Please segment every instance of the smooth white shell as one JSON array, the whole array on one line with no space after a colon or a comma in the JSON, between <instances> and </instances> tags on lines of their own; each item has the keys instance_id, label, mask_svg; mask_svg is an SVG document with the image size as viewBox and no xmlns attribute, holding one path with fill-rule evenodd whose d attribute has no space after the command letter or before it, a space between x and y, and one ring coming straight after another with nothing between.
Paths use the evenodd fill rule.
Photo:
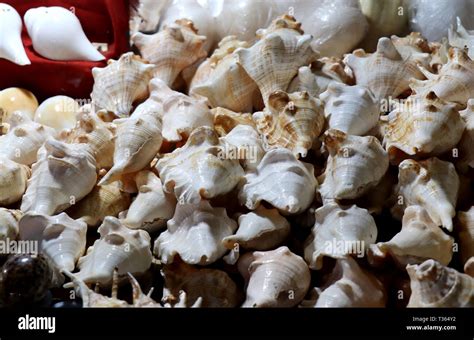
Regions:
<instances>
[{"instance_id":1,"label":"smooth white shell","mask_svg":"<svg viewBox=\"0 0 474 340\"><path fill-rule=\"evenodd\" d=\"M41 103L37 110L36 109L34 120L40 124L54 128L57 131L61 131L65 129L70 129L74 127L76 123L76 115L79 110L79 105L74 99L66 96L56 96L48 99Z\"/></svg>"},{"instance_id":2,"label":"smooth white shell","mask_svg":"<svg viewBox=\"0 0 474 340\"><path fill-rule=\"evenodd\" d=\"M6 59L19 65L27 65L32 64L26 54L21 37L22 27L22 21L20 16L16 10L8 4L0 3L0 58Z\"/></svg>"}]
</instances>

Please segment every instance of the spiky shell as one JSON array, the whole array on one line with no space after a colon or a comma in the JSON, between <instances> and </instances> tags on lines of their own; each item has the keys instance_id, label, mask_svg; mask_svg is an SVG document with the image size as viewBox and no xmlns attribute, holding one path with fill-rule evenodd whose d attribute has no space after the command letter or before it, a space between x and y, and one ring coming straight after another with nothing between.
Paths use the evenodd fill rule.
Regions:
<instances>
[{"instance_id":1,"label":"spiky shell","mask_svg":"<svg viewBox=\"0 0 474 340\"><path fill-rule=\"evenodd\" d=\"M474 277L474 207L472 207L466 212L460 210L457 214L457 227L458 237L460 249L459 248L461 260L464 265L464 272L470 276Z\"/></svg>"},{"instance_id":2,"label":"spiky shell","mask_svg":"<svg viewBox=\"0 0 474 340\"><path fill-rule=\"evenodd\" d=\"M221 137L226 135L234 128L238 125L247 125L252 127L256 129L255 123L252 118L252 115L248 113L240 113L234 112L230 110L218 107L219 108L212 109L211 111L214 117L214 128Z\"/></svg>"},{"instance_id":3,"label":"spiky shell","mask_svg":"<svg viewBox=\"0 0 474 340\"><path fill-rule=\"evenodd\" d=\"M19 201L25 192L27 185L27 181L31 174L31 171L29 167L25 165L19 164L7 158L0 157L0 206L9 205L18 201Z\"/></svg>"},{"instance_id":4,"label":"spiky shell","mask_svg":"<svg viewBox=\"0 0 474 340\"><path fill-rule=\"evenodd\" d=\"M462 49L467 48L468 50L468 55L472 60L474 57L474 32L466 30L463 26L460 18L458 16L456 19L456 30L453 26L448 29L448 37L449 45Z\"/></svg>"}]
</instances>

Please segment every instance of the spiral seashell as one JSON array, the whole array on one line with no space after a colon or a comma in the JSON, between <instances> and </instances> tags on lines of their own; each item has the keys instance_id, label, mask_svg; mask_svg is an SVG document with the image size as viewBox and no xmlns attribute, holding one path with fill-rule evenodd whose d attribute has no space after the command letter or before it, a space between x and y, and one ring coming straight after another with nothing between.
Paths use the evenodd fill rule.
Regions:
<instances>
[{"instance_id":1,"label":"spiral seashell","mask_svg":"<svg viewBox=\"0 0 474 340\"><path fill-rule=\"evenodd\" d=\"M109 60L106 68L93 68L92 72L94 79L94 86L91 95L92 102L97 111L102 110L112 113L119 117L128 117L132 110L132 105L136 102L146 98L148 95L148 84L152 77L154 65L147 64L137 56L130 52L122 55L118 60Z\"/></svg>"},{"instance_id":2,"label":"spiral seashell","mask_svg":"<svg viewBox=\"0 0 474 340\"><path fill-rule=\"evenodd\" d=\"M453 247L454 239L450 236L444 233L430 218L425 208L418 206L408 206L403 215L402 229L390 240L386 242L380 242L374 245L370 245L368 256L369 263L376 265L389 257L393 259L398 266L403 269L408 264L419 264L423 262L427 259L433 259L445 265L449 264L453 255Z\"/></svg>"},{"instance_id":3,"label":"spiral seashell","mask_svg":"<svg viewBox=\"0 0 474 340\"><path fill-rule=\"evenodd\" d=\"M19 221L24 214L19 210L8 209L4 208L0 208L0 242L4 242L8 240L16 240L19 233Z\"/></svg>"},{"instance_id":4,"label":"spiral seashell","mask_svg":"<svg viewBox=\"0 0 474 340\"><path fill-rule=\"evenodd\" d=\"M408 265L406 269L410 277L411 296L407 307L440 307L444 308L449 307L474 307L474 278L458 272L452 268L446 267L434 260L430 259L418 265Z\"/></svg>"},{"instance_id":5,"label":"spiral seashell","mask_svg":"<svg viewBox=\"0 0 474 340\"><path fill-rule=\"evenodd\" d=\"M388 156L376 138L371 136L363 137L347 135L341 131L335 130L328 130L325 134L324 145L329 150L329 155L324 176L324 181L320 189L320 193L324 199L354 199L361 196L380 181L388 169L389 163Z\"/></svg>"},{"instance_id":6,"label":"spiral seashell","mask_svg":"<svg viewBox=\"0 0 474 340\"><path fill-rule=\"evenodd\" d=\"M38 101L33 93L25 89L19 88L8 88L0 91L0 115L2 123L9 122L10 118L14 112L19 111L24 114L33 121L35 111L38 107Z\"/></svg>"},{"instance_id":7,"label":"spiral seashell","mask_svg":"<svg viewBox=\"0 0 474 340\"><path fill-rule=\"evenodd\" d=\"M316 210L315 214L316 218L314 226L311 234L305 242L304 257L310 268L317 270L321 269L323 265L323 257L326 256L338 259L350 254L359 257L363 257L369 246L375 243L377 236L377 227L373 218L366 209L359 208L355 205L349 206L341 206L334 202L331 202Z\"/></svg>"},{"instance_id":8,"label":"spiral seashell","mask_svg":"<svg viewBox=\"0 0 474 340\"><path fill-rule=\"evenodd\" d=\"M28 182L27 189L23 197L20 209L24 212L33 212L38 214L51 215L61 212L86 196L93 188L97 179L95 160L89 147L84 144L66 144L49 138L45 143L43 148L38 152L39 161L32 166L32 176Z\"/></svg>"},{"instance_id":9,"label":"spiral seashell","mask_svg":"<svg viewBox=\"0 0 474 340\"><path fill-rule=\"evenodd\" d=\"M427 40L418 32L411 32L410 34L404 37L400 37L393 35L390 38L394 45L397 50L404 60L408 61L415 62L425 68L430 70L431 56L432 51Z\"/></svg>"},{"instance_id":10,"label":"spiral seashell","mask_svg":"<svg viewBox=\"0 0 474 340\"><path fill-rule=\"evenodd\" d=\"M467 212L459 211L457 214L457 230L460 249L459 248L461 261L464 265L464 272L470 276L474 277L474 207L471 207Z\"/></svg>"},{"instance_id":11,"label":"spiral seashell","mask_svg":"<svg viewBox=\"0 0 474 340\"><path fill-rule=\"evenodd\" d=\"M252 210L256 209L262 201L266 201L285 215L299 213L307 209L313 201L318 183L314 175L314 170L313 165L299 161L288 149L271 149L262 159L255 172L250 172L245 175L245 183L239 193L239 201L248 208Z\"/></svg>"},{"instance_id":12,"label":"spiral seashell","mask_svg":"<svg viewBox=\"0 0 474 340\"><path fill-rule=\"evenodd\" d=\"M378 123L380 111L374 97L368 89L360 85L349 86L342 83L333 82L328 86L326 91L320 94L320 98L324 103L324 113L328 122L329 128L339 130L347 134L354 135L365 135Z\"/></svg>"},{"instance_id":13,"label":"spiral seashell","mask_svg":"<svg viewBox=\"0 0 474 340\"><path fill-rule=\"evenodd\" d=\"M31 176L31 171L29 167L25 165L19 164L6 158L1 157L0 160L0 206L9 205L18 201L21 199L26 190L28 178Z\"/></svg>"},{"instance_id":14,"label":"spiral seashell","mask_svg":"<svg viewBox=\"0 0 474 340\"><path fill-rule=\"evenodd\" d=\"M271 94L268 100L268 104L265 111L256 113L253 116L259 131L263 136L265 149L282 148L286 148L290 150L297 156L305 157L309 149L313 146L313 142L321 133L324 127L325 120L323 114L323 104L317 99L312 97L306 92L299 92L290 94L280 91Z\"/></svg>"},{"instance_id":15,"label":"spiral seashell","mask_svg":"<svg viewBox=\"0 0 474 340\"><path fill-rule=\"evenodd\" d=\"M431 55L430 68L438 73L442 66L448 62L449 46L447 39L443 38L440 42L429 42L429 46L431 50Z\"/></svg>"},{"instance_id":16,"label":"spiral seashell","mask_svg":"<svg viewBox=\"0 0 474 340\"><path fill-rule=\"evenodd\" d=\"M1 34L0 39L0 57L8 60L19 65L30 65L31 63L24 49L21 36L22 30L22 19L16 10L11 6L4 3L0 3L0 30Z\"/></svg>"},{"instance_id":17,"label":"spiral seashell","mask_svg":"<svg viewBox=\"0 0 474 340\"><path fill-rule=\"evenodd\" d=\"M399 217L402 215L405 208L411 205L418 205L426 209L427 213L436 225L445 227L448 231L452 231L453 227L452 219L455 215L455 208L459 187L459 178L452 163L439 160L435 157L424 161L406 160L399 164L398 186L395 190L398 196L396 205L392 209L392 214Z\"/></svg>"},{"instance_id":18,"label":"spiral seashell","mask_svg":"<svg viewBox=\"0 0 474 340\"><path fill-rule=\"evenodd\" d=\"M139 50L142 57L155 65L152 77L161 79L170 88L181 71L198 60L205 57L207 54L204 48L204 44L206 37L198 35L192 21L185 19L180 19L166 26L160 31L152 35L146 35L139 32L132 37L133 42Z\"/></svg>"},{"instance_id":19,"label":"spiral seashell","mask_svg":"<svg viewBox=\"0 0 474 340\"><path fill-rule=\"evenodd\" d=\"M458 16L456 19L456 30L452 25L448 30L448 37L449 45L458 48L462 49L467 48L468 50L468 54L469 58L474 59L474 32L466 30L463 26L460 18Z\"/></svg>"},{"instance_id":20,"label":"spiral seashell","mask_svg":"<svg viewBox=\"0 0 474 340\"><path fill-rule=\"evenodd\" d=\"M238 263L238 269L247 282L246 297L242 307L255 307L259 308L278 307L293 307L299 304L304 297L310 286L310 272L304 260L299 256L293 253L285 246L269 251L263 252L257 251L248 253L241 257Z\"/></svg>"},{"instance_id":21,"label":"spiral seashell","mask_svg":"<svg viewBox=\"0 0 474 340\"><path fill-rule=\"evenodd\" d=\"M73 128L76 124L76 114L79 110L79 105L74 99L66 96L54 96L42 102L35 112L34 121L43 125L54 128L58 132L67 129Z\"/></svg>"},{"instance_id":22,"label":"spiral seashell","mask_svg":"<svg viewBox=\"0 0 474 340\"><path fill-rule=\"evenodd\" d=\"M214 117L214 129L221 137L226 135L231 132L232 129L239 125L246 125L256 129L255 122L254 122L250 113L237 113L230 110L219 107L211 110Z\"/></svg>"}]
</instances>

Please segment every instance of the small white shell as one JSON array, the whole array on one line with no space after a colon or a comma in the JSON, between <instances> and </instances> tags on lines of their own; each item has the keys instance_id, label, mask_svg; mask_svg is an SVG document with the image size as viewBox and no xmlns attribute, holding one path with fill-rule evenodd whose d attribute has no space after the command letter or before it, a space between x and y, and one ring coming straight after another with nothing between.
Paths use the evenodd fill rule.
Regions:
<instances>
[{"instance_id":1,"label":"small white shell","mask_svg":"<svg viewBox=\"0 0 474 340\"><path fill-rule=\"evenodd\" d=\"M79 110L79 104L72 98L65 96L57 96L46 99L38 108L35 113L34 121L43 125L53 128L58 132L66 129L70 129L74 127L76 123L76 114Z\"/></svg>"},{"instance_id":2,"label":"small white shell","mask_svg":"<svg viewBox=\"0 0 474 340\"><path fill-rule=\"evenodd\" d=\"M4 3L0 3L0 57L8 60L19 65L30 65L31 63L26 53L23 45L21 36L22 32L22 20L18 12L11 6Z\"/></svg>"},{"instance_id":3,"label":"small white shell","mask_svg":"<svg viewBox=\"0 0 474 340\"><path fill-rule=\"evenodd\" d=\"M33 93L25 89L12 87L13 88L7 88L1 91L0 92L0 115L2 123L9 123L10 118L15 112L19 111L20 113L25 115L32 120L35 112L38 107L38 101Z\"/></svg>"},{"instance_id":4,"label":"small white shell","mask_svg":"<svg viewBox=\"0 0 474 340\"><path fill-rule=\"evenodd\" d=\"M8 209L4 208L0 208L0 242L4 242L7 240L16 240L19 232L19 221L24 214L19 210Z\"/></svg>"},{"instance_id":5,"label":"small white shell","mask_svg":"<svg viewBox=\"0 0 474 340\"><path fill-rule=\"evenodd\" d=\"M460 249L459 248L461 261L464 265L464 272L470 276L474 277L474 207L472 207L466 212L460 211L457 213L457 217L458 221L457 226L458 237Z\"/></svg>"},{"instance_id":6,"label":"small white shell","mask_svg":"<svg viewBox=\"0 0 474 340\"><path fill-rule=\"evenodd\" d=\"M31 171L28 166L20 164L3 157L0 157L0 205L2 206L11 204L19 201L25 192L27 185L27 181L31 174Z\"/></svg>"}]
</instances>

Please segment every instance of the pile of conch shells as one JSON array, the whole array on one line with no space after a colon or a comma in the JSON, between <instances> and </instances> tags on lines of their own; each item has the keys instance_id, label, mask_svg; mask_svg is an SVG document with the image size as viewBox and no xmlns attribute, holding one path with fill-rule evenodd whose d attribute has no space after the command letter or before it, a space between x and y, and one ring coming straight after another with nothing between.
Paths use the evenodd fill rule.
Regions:
<instances>
[{"instance_id":1,"label":"pile of conch shells","mask_svg":"<svg viewBox=\"0 0 474 340\"><path fill-rule=\"evenodd\" d=\"M369 1L361 1L365 13L385 36L370 33L376 40L372 50L357 49L368 24L356 2L344 8L349 19L346 23L312 21L295 5L296 18L287 13L254 28L249 22L244 32L231 27L222 38L206 22L206 13L192 7L193 1L174 1L162 19L144 15L154 7L151 1L141 1L136 11L143 21L134 21L137 31L131 38L136 50L91 71L95 81L89 104L64 107L69 98L54 98L40 106L30 91L12 88L0 92L1 131L0 142L0 239L35 240L56 271L53 286L76 290L85 307L474 307L474 291L474 62L471 58L474 35L460 26L450 32L450 42L429 42L419 33L388 37ZM262 16L262 9L246 4L238 10ZM120 290L130 282L134 297L120 297ZM401 26L391 20L388 24L396 31ZM362 31L346 30L352 24ZM296 19L303 15L303 25Z\"/></svg>"}]
</instances>

